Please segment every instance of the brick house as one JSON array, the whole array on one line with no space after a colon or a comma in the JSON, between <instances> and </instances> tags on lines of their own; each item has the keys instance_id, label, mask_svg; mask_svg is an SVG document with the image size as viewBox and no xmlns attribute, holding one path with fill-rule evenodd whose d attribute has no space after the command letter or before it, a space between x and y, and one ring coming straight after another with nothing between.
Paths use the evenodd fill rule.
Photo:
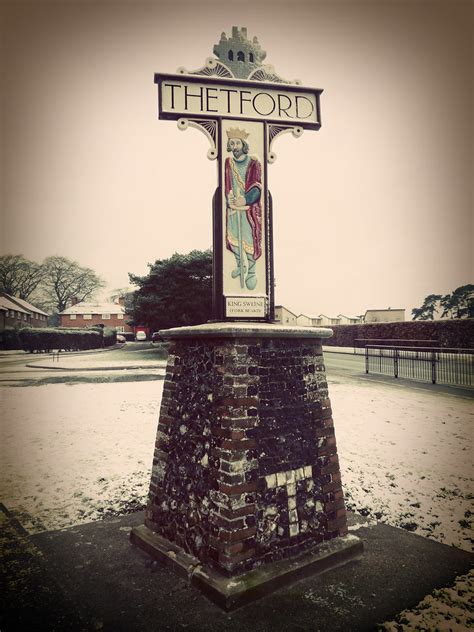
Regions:
<instances>
[{"instance_id":1,"label":"brick house","mask_svg":"<svg viewBox=\"0 0 474 632\"><path fill-rule=\"evenodd\" d=\"M24 300L4 293L0 294L0 306L4 315L0 325L3 329L6 327L16 327L16 328L29 326L37 328L47 326L47 322L48 314Z\"/></svg>"},{"instance_id":2,"label":"brick house","mask_svg":"<svg viewBox=\"0 0 474 632\"><path fill-rule=\"evenodd\" d=\"M61 327L86 328L99 325L103 325L113 328L118 332L132 332L133 330L125 320L126 316L123 302L120 298L120 303L92 303L80 302L76 303L59 313Z\"/></svg>"}]
</instances>

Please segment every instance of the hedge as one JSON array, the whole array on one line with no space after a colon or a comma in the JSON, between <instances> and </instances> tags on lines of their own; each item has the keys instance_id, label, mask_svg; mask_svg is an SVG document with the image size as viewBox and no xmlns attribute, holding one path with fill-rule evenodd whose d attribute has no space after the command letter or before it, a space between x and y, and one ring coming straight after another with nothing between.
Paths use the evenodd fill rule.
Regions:
<instances>
[{"instance_id":1,"label":"hedge","mask_svg":"<svg viewBox=\"0 0 474 632\"><path fill-rule=\"evenodd\" d=\"M29 352L42 351L50 351L58 349L66 351L75 351L100 348L114 344L116 340L116 336L115 331L109 328L104 328L103 334L100 329L71 329L49 328L22 328L18 333L20 344L19 348Z\"/></svg>"},{"instance_id":2,"label":"hedge","mask_svg":"<svg viewBox=\"0 0 474 632\"><path fill-rule=\"evenodd\" d=\"M0 333L1 341L1 348L5 350L16 350L22 348L21 343L19 336L19 328L7 327Z\"/></svg>"},{"instance_id":3,"label":"hedge","mask_svg":"<svg viewBox=\"0 0 474 632\"><path fill-rule=\"evenodd\" d=\"M437 347L474 348L474 319L446 319L444 320L408 321L385 323L372 323L348 325L332 325L328 326L333 330L333 337L324 340L324 344L330 346L353 347L353 346L364 347L368 339L375 345L375 340L382 340L387 344L396 344L396 340L425 341L429 340L435 342Z\"/></svg>"}]
</instances>

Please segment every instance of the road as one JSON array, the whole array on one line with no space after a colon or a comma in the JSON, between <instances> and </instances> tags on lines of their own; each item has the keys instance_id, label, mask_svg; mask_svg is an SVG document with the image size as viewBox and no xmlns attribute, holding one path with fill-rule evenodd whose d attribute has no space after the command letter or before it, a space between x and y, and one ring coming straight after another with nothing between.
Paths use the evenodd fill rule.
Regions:
<instances>
[{"instance_id":1,"label":"road","mask_svg":"<svg viewBox=\"0 0 474 632\"><path fill-rule=\"evenodd\" d=\"M6 353L0 353L0 386L20 385L27 386L36 384L64 382L73 377L75 382L94 381L133 381L135 372L131 371L102 371L100 364L109 357L114 364L118 361L123 361L125 365L131 361L140 363L144 360L148 361L156 359L160 361L163 357L163 353L158 345L153 345L149 342L130 342L122 347L99 352L85 352L73 354L63 354L64 358L88 358L91 362L98 361L97 371L90 371L86 373L81 371L59 370L44 369L26 366L30 364L51 359L51 354L32 354L19 352L14 354ZM156 371L150 370L149 375L142 371L139 379L156 379ZM99 374L104 379L96 379ZM58 369L62 369L60 362Z\"/></svg>"},{"instance_id":2,"label":"road","mask_svg":"<svg viewBox=\"0 0 474 632\"><path fill-rule=\"evenodd\" d=\"M25 386L64 382L78 383L87 382L140 381L157 379L157 371L153 369L145 370L120 370L132 361L139 363L144 360L161 360L165 357L162 345L153 345L149 342L129 342L121 348L98 352L77 354L81 358L86 357L98 361L97 371L83 371L57 370L33 368L25 365L47 358L49 354L36 354L0 355L0 386L20 385ZM338 376L358 380L368 380L373 383L382 382L388 385L410 389L419 389L470 398L474 398L474 389L437 384L426 383L405 379L373 374L365 375L365 356L324 350L324 358L328 380L334 382ZM115 363L123 360L124 366L117 370L103 371L100 365L109 357Z\"/></svg>"},{"instance_id":3,"label":"road","mask_svg":"<svg viewBox=\"0 0 474 632\"><path fill-rule=\"evenodd\" d=\"M43 376L49 371L29 367L25 365L46 359L49 354L28 354L19 352L13 355L0 355L0 382L13 375L31 378ZM132 342L119 349L115 349L104 352L81 354L81 356L102 361L109 357L115 362L119 359L125 361L151 359L155 356L159 356L157 347L153 346L148 342ZM324 357L328 375L340 374L358 376L365 373L364 362L364 357L348 354L329 352L325 352Z\"/></svg>"},{"instance_id":4,"label":"road","mask_svg":"<svg viewBox=\"0 0 474 632\"><path fill-rule=\"evenodd\" d=\"M358 376L365 375L365 357L362 355L357 355L346 353L340 353L325 351L324 354L324 358L326 369L328 376L339 374Z\"/></svg>"}]
</instances>

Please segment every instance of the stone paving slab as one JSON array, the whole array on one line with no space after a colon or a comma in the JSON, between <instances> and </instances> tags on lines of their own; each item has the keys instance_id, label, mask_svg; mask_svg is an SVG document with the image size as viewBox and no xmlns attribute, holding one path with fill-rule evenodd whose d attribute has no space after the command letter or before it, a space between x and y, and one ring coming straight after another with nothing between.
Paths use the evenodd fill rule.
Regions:
<instances>
[{"instance_id":1,"label":"stone paving slab","mask_svg":"<svg viewBox=\"0 0 474 632\"><path fill-rule=\"evenodd\" d=\"M310 577L228 614L209 601L186 580L178 577L129 542L131 527L143 524L144 512L138 512L65 530L38 534L28 539L38 552L40 572L36 576L36 585L48 587L49 595L46 599L31 596L30 618L37 622L30 630L101 630L105 632L154 632L164 630L191 630L197 632L243 631L262 632L307 630L313 632L375 630L378 623L391 619L401 610L415 606L424 596L435 589L451 584L456 576L467 572L474 562L474 555L383 524L360 526L355 533L364 541L364 554L361 560L314 577ZM9 605L1 632L15 632L26 628L17 625L21 615L18 606L24 607L32 584L23 591L21 601L10 580L7 598ZM19 570L24 562L25 537L23 532L9 547L11 561L16 545ZM65 628L62 608L68 608L70 627Z\"/></svg>"}]
</instances>

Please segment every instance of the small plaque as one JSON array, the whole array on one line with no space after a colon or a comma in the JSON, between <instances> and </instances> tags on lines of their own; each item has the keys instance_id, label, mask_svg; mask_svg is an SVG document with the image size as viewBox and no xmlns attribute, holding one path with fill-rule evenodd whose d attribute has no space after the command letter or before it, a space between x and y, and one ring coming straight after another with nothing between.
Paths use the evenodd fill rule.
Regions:
<instances>
[{"instance_id":1,"label":"small plaque","mask_svg":"<svg viewBox=\"0 0 474 632\"><path fill-rule=\"evenodd\" d=\"M266 297L252 297L226 297L226 317L243 318L265 318L266 314Z\"/></svg>"}]
</instances>

